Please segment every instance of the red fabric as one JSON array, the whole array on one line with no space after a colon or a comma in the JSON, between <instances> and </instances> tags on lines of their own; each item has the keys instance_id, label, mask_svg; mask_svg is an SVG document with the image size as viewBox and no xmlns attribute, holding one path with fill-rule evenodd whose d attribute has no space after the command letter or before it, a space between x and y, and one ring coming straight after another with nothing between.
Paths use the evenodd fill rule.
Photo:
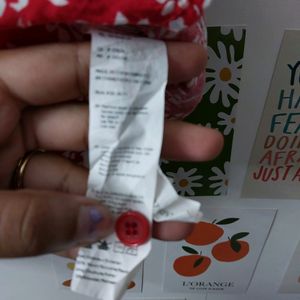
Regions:
<instances>
[{"instance_id":1,"label":"red fabric","mask_svg":"<svg viewBox=\"0 0 300 300\"><path fill-rule=\"evenodd\" d=\"M81 41L90 37L86 34L86 27L98 25L131 25L121 29L127 33L146 36L153 38L187 41L205 45L205 28L203 20L203 12L202 8L204 0L74 0L0 0L0 48L10 48L40 43ZM168 87L166 98L166 118L182 118L189 114L197 105L201 99L202 88L204 83L204 73L189 83Z\"/></svg>"},{"instance_id":2,"label":"red fabric","mask_svg":"<svg viewBox=\"0 0 300 300\"><path fill-rule=\"evenodd\" d=\"M171 21L182 17L187 27L193 24L199 19L199 12L201 11L204 0L124 0L50 0L0 0L0 28L15 27L20 25L25 26L41 24L52 22L73 23L78 21L82 21L91 24L100 24L111 25L122 24L122 20L117 16L121 13L124 17L124 22L133 25L138 25L141 20L148 19L149 25L169 28Z\"/></svg>"}]
</instances>

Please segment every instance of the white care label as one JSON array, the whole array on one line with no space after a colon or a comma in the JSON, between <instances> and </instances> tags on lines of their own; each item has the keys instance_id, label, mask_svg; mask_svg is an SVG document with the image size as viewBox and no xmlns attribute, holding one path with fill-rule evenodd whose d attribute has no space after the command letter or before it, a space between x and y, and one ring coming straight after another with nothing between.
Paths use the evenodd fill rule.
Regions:
<instances>
[{"instance_id":1,"label":"white care label","mask_svg":"<svg viewBox=\"0 0 300 300\"><path fill-rule=\"evenodd\" d=\"M168 70L166 45L160 41L101 32L92 32L90 79L89 154L90 171L87 196L98 200L108 207L117 220L121 215L129 211L140 212L151 225L153 218L157 221L172 220L195 222L199 220L200 212L200 206L198 202L179 197L168 180L158 167L163 135L165 90L167 82ZM77 259L72 281L72 290L90 296L105 300L111 300L120 299L126 290L128 282L131 280L142 261L148 256L151 248L151 240L139 246L130 246L122 244L115 232L105 239L86 248L81 248ZM136 230L133 225L127 230L135 235Z\"/></svg>"}]
</instances>

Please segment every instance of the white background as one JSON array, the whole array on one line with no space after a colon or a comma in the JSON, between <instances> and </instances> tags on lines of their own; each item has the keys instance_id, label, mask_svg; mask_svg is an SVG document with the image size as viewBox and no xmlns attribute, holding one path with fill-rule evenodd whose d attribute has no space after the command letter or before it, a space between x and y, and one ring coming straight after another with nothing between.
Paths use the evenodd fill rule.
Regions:
<instances>
[{"instance_id":1,"label":"white background","mask_svg":"<svg viewBox=\"0 0 300 300\"><path fill-rule=\"evenodd\" d=\"M278 213L270 235L268 239L247 294L241 295L196 295L162 294L163 262L164 248L156 243L156 250L146 264L145 269L144 295L135 299L163 299L182 300L186 299L209 300L258 300L291 300L300 299L300 295L282 294L277 293L290 260L300 238L300 194L299 200L273 199L240 199L240 193L252 145L254 141L261 114L268 91L269 85L283 35L284 29L300 29L300 0L215 0L207 12L208 25L247 25L247 36L237 124L232 159L230 187L229 195L225 198L200 199L206 205L230 207L269 208L278 208ZM58 288L51 264L51 259L47 256L30 259L8 260L0 260L0 300L7 300L28 299L33 300L67 299L78 300L89 299Z\"/></svg>"},{"instance_id":2,"label":"white background","mask_svg":"<svg viewBox=\"0 0 300 300\"><path fill-rule=\"evenodd\" d=\"M300 0L253 0L249 1L235 0L220 1L215 0L208 11L207 18L209 25L226 25L245 24L247 28L247 33L243 73L241 88L236 134L233 149L230 190L227 199L208 200L212 204L240 207L278 208L278 213L270 235L263 252L247 294L243 295L208 295L207 300L248 300L252 299L275 300L283 299L288 300L300 299L300 295L276 294L279 288L289 262L300 238L300 193L299 200L239 199L241 189L246 171L246 167L259 123L261 114L268 91L269 85L283 35L285 29L300 29Z\"/></svg>"}]
</instances>

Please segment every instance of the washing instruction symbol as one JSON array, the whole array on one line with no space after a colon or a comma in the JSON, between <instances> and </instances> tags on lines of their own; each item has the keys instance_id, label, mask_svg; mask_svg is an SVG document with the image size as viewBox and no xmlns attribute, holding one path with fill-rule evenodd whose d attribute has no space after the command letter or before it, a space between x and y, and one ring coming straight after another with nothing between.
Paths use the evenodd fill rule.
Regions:
<instances>
[{"instance_id":1,"label":"washing instruction symbol","mask_svg":"<svg viewBox=\"0 0 300 300\"><path fill-rule=\"evenodd\" d=\"M241 239L249 235L249 232L239 232L228 238L228 241L222 241L213 246L211 253L214 259L220 262L234 262L242 259L247 256L250 250L249 242L241 240ZM191 234L184 240L190 244L200 246L206 246L218 241L224 235L224 229L218 225L225 225L237 222L240 218L227 218L216 223L217 219L210 223L201 221L195 225L195 227ZM211 265L211 260L208 256L204 256L192 247L184 246L181 248L190 255L177 257L172 265L176 273L182 276L189 277L196 276L205 273Z\"/></svg>"},{"instance_id":2,"label":"washing instruction symbol","mask_svg":"<svg viewBox=\"0 0 300 300\"><path fill-rule=\"evenodd\" d=\"M96 247L100 250L107 250L105 251L109 250L109 246L110 242L109 244L108 242L104 240L102 240L98 241L98 242L94 244L86 245L85 248L90 249L92 249Z\"/></svg>"},{"instance_id":3,"label":"washing instruction symbol","mask_svg":"<svg viewBox=\"0 0 300 300\"><path fill-rule=\"evenodd\" d=\"M101 250L109 250L108 244L105 240L103 241L99 241L98 249Z\"/></svg>"},{"instance_id":4,"label":"washing instruction symbol","mask_svg":"<svg viewBox=\"0 0 300 300\"><path fill-rule=\"evenodd\" d=\"M115 242L114 244L113 251L116 253L129 254L127 255L137 256L138 254L138 247L135 246L131 246L129 247L125 245L121 242Z\"/></svg>"}]
</instances>

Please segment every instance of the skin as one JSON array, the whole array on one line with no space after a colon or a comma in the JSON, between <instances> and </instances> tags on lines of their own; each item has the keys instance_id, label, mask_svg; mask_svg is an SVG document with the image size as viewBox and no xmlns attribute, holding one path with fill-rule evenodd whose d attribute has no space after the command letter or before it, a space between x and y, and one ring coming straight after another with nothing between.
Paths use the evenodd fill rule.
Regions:
<instances>
[{"instance_id":1,"label":"skin","mask_svg":"<svg viewBox=\"0 0 300 300\"><path fill-rule=\"evenodd\" d=\"M88 111L87 102L78 103L73 100L79 97L88 99L89 50L91 46L87 43L80 44L51 44L12 50L0 50L0 233L0 257L9 257L26 256L65 250L74 255L74 247L105 237L112 231L113 221L107 209L94 200L85 197L88 172L85 168L74 165L68 160L52 153L39 154L32 158L26 169L24 180L25 189L16 191L9 190L9 183L17 162L26 152L38 148L42 148L51 151L86 151L88 143ZM219 154L223 145L223 137L215 130L185 123L181 121L165 121L162 157L171 160L202 161L211 160ZM204 70L206 62L206 52L201 46L186 43L171 42L167 43L169 66L169 83L176 83L188 81ZM82 207L93 207L101 212L104 218L97 228L97 236L88 239L78 234L78 215ZM165 240L178 240L183 238L192 230L192 223L166 222L153 225L153 237Z\"/></svg>"}]
</instances>

